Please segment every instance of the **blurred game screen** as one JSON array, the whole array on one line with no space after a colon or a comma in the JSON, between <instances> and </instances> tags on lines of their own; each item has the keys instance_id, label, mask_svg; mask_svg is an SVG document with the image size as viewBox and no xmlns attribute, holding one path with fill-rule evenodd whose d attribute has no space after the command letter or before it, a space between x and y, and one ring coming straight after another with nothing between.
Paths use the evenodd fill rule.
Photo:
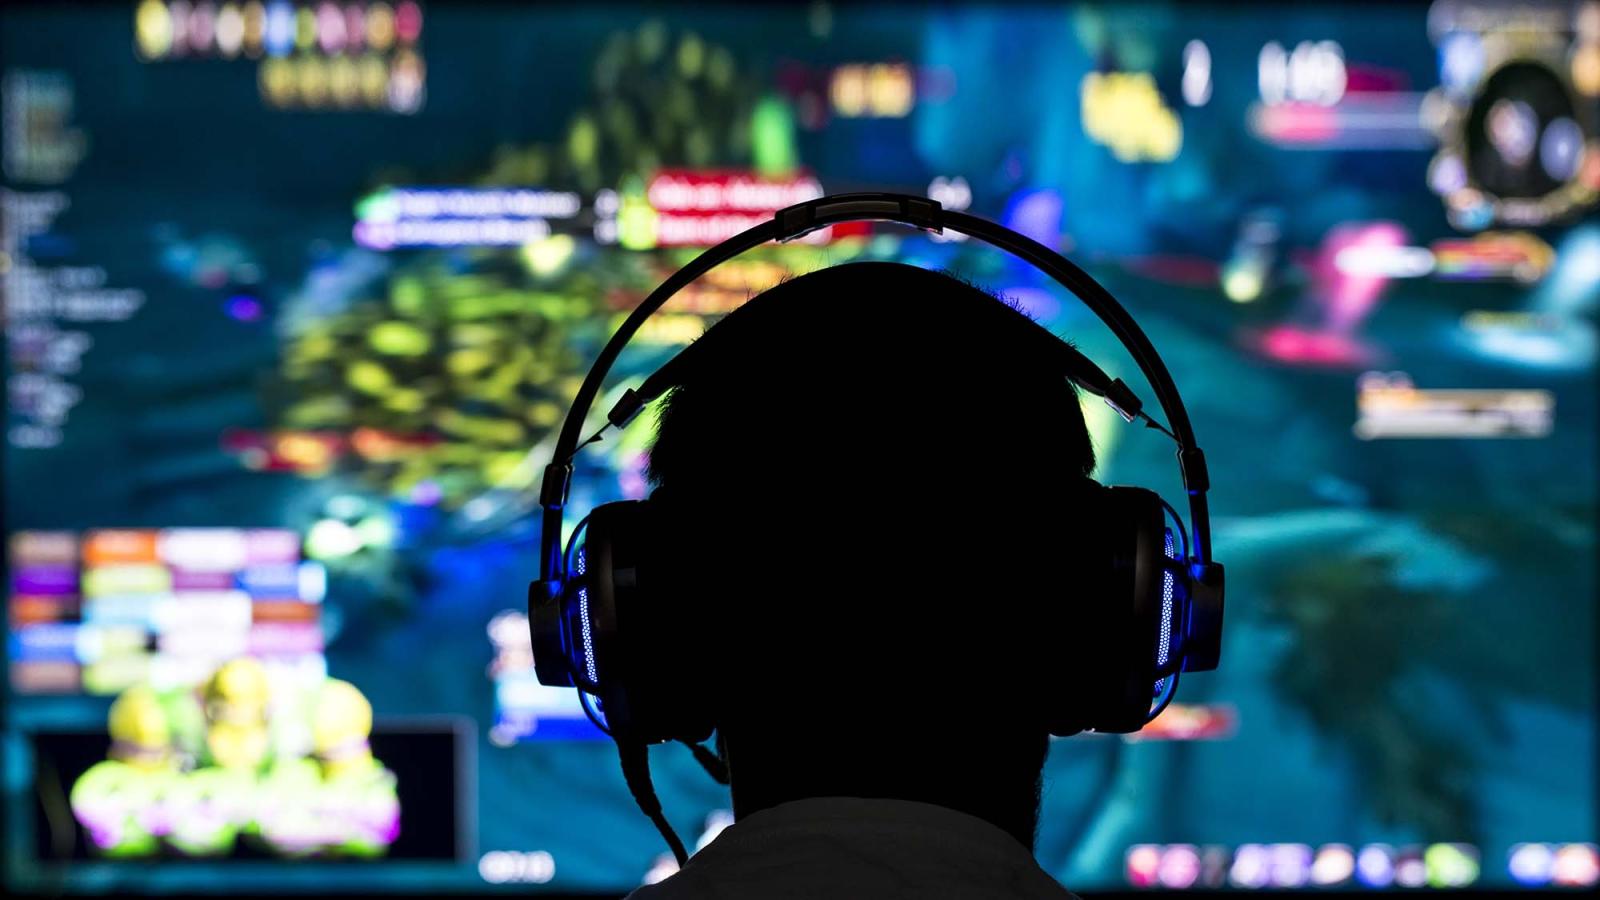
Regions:
<instances>
[{"instance_id":1,"label":"blurred game screen","mask_svg":"<svg viewBox=\"0 0 1600 900\"><path fill-rule=\"evenodd\" d=\"M1596 303L1600 293L1600 3L1464 2L1330 5L1152 4L627 8L438 3L141 0L136 3L6 5L0 12L5 323L5 879L11 890L75 893L187 890L449 892L479 889L620 894L673 870L657 835L631 802L609 747L568 692L534 680L524 601L536 564L535 484L579 377L621 316L695 253L788 205L838 190L901 190L992 218L1070 255L1127 303L1177 375L1214 473L1215 550L1231 577L1224 666L1186 680L1180 700L1137 736L1081 736L1053 744L1036 853L1071 889L1581 887L1596 884L1595 609ZM1008 296L1120 377L1138 375L1115 341L1075 300L1017 261L955 235L852 223L747 254L702 278L646 324L606 391L625 390L726 312L787 275L858 260L897 260L957 273ZM643 495L651 415L579 456L569 523L600 502ZM1103 480L1181 492L1166 444L1086 402ZM655 780L673 825L701 846L730 821L728 798L683 751L659 749ZM940 440L934 427L859 444L860 464L884 469ZM958 707L926 739L973 725Z\"/></svg>"}]
</instances>

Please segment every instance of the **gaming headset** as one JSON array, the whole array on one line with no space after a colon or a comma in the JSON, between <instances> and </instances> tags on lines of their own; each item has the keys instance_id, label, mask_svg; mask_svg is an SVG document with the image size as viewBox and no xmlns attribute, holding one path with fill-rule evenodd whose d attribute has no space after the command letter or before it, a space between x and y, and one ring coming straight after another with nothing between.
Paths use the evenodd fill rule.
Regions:
<instances>
[{"instance_id":1,"label":"gaming headset","mask_svg":"<svg viewBox=\"0 0 1600 900\"><path fill-rule=\"evenodd\" d=\"M617 741L630 788L682 863L687 854L662 817L649 782L645 745L670 741L686 742L715 778L726 780L726 771L702 744L714 729L711 712L690 685L646 663L642 645L673 606L672 598L653 595L652 561L670 541L661 520L662 496L598 505L562 547L563 515L576 453L611 427L624 427L644 406L675 386L696 352L693 343L623 396L607 415L607 424L582 444L578 437L603 381L640 324L683 288L721 263L768 241L790 241L832 224L888 220L936 233L954 230L1011 253L1041 270L1081 299L1119 337L1152 387L1169 427L1152 420L1130 388L1042 327L1026 321L1025 342L1081 389L1101 397L1129 423L1137 418L1172 438L1189 502L1191 531L1157 493L1138 487L1104 487L1091 480L1089 516L1107 539L1092 563L1103 569L1074 580L1107 587L1108 596L1076 601L1093 603L1113 660L1086 683L1065 684L1042 711L1052 734L1137 732L1172 701L1181 672L1216 669L1220 653L1224 587L1223 566L1211 560L1206 466L1179 393L1162 360L1134 320L1102 286L1061 255L1010 229L921 197L883 193L830 195L783 209L766 221L705 251L653 291L629 316L602 350L577 393L542 481L541 579L529 586L529 617L536 676L544 686L575 686L589 718Z\"/></svg>"}]
</instances>

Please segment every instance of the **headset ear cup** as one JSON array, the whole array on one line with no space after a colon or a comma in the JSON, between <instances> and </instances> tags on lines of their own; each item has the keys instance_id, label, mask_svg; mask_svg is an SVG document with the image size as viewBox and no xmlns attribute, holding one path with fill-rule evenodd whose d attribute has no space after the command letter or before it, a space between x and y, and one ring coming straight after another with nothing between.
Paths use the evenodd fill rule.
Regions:
<instances>
[{"instance_id":1,"label":"headset ear cup","mask_svg":"<svg viewBox=\"0 0 1600 900\"><path fill-rule=\"evenodd\" d=\"M1157 685L1156 670L1164 652L1170 653L1175 611L1164 595L1167 566L1166 517L1163 502L1154 492L1138 487L1109 487L1111 512L1125 531L1125 552L1117 557L1118 564L1126 567L1122 578L1128 592L1124 595L1128 610L1122 620L1127 631L1115 637L1115 645L1126 649L1126 664L1122 669L1123 681L1103 723L1096 726L1099 731L1126 733L1140 730L1148 721ZM1163 633L1168 645L1163 651Z\"/></svg>"},{"instance_id":2,"label":"headset ear cup","mask_svg":"<svg viewBox=\"0 0 1600 900\"><path fill-rule=\"evenodd\" d=\"M1067 663L1060 684L1063 700L1051 708L1050 733L1064 736L1083 730L1110 733L1137 732L1146 722L1153 700L1163 612L1163 574L1165 570L1165 513L1160 498L1150 490L1128 487L1103 487L1091 481L1086 519L1099 525L1085 536L1081 569L1071 581L1079 595L1068 599L1072 613L1067 628L1076 635L1074 642L1079 649Z\"/></svg>"},{"instance_id":3,"label":"headset ear cup","mask_svg":"<svg viewBox=\"0 0 1600 900\"><path fill-rule=\"evenodd\" d=\"M693 661L700 656L693 620L686 612L688 597L668 580L670 546L659 524L654 500L616 502L596 508L589 518L586 547L592 621L596 628L593 649L606 725L615 737L654 743L675 739L706 740L712 729L702 699L706 693L694 677Z\"/></svg>"},{"instance_id":4,"label":"headset ear cup","mask_svg":"<svg viewBox=\"0 0 1600 900\"><path fill-rule=\"evenodd\" d=\"M615 587L612 578L612 555L611 538L615 530L608 524L615 511L608 504L595 509L576 528L565 551L565 577L560 594L560 616L562 648L573 681L580 691L600 700L608 729L613 717L625 715L608 695L617 663Z\"/></svg>"}]
</instances>

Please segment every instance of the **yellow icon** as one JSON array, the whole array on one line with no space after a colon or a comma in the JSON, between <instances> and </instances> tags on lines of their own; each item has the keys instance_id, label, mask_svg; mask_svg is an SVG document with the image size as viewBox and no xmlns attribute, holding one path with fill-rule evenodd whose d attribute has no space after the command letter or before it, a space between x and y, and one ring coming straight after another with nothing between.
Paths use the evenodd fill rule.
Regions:
<instances>
[{"instance_id":1,"label":"yellow icon","mask_svg":"<svg viewBox=\"0 0 1600 900\"><path fill-rule=\"evenodd\" d=\"M166 5L158 0L143 0L137 8L135 15L135 27L136 47L140 56L148 60L158 59L164 56L171 50L173 38L173 22Z\"/></svg>"},{"instance_id":2,"label":"yellow icon","mask_svg":"<svg viewBox=\"0 0 1600 900\"><path fill-rule=\"evenodd\" d=\"M379 51L387 50L393 43L395 36L395 20L392 8L386 2L375 2L368 8L366 19L366 39L368 46Z\"/></svg>"},{"instance_id":3,"label":"yellow icon","mask_svg":"<svg viewBox=\"0 0 1600 900\"><path fill-rule=\"evenodd\" d=\"M269 749L267 720L270 697L270 685L266 669L259 660L242 656L222 665L206 684L204 691L204 711L207 722L206 747L213 762L220 767L248 769L259 767L266 759Z\"/></svg>"},{"instance_id":4,"label":"yellow icon","mask_svg":"<svg viewBox=\"0 0 1600 900\"><path fill-rule=\"evenodd\" d=\"M359 89L365 104L371 107L378 107L383 105L387 97L388 83L388 69L381 58L375 54L368 54L362 58L359 64Z\"/></svg>"},{"instance_id":5,"label":"yellow icon","mask_svg":"<svg viewBox=\"0 0 1600 900\"><path fill-rule=\"evenodd\" d=\"M126 689L112 704L108 716L108 729L113 741L110 756L134 768L157 769L164 767L170 760L172 737L168 716L154 690L146 684L137 684Z\"/></svg>"},{"instance_id":6,"label":"yellow icon","mask_svg":"<svg viewBox=\"0 0 1600 900\"><path fill-rule=\"evenodd\" d=\"M243 5L242 12L243 31L242 38L243 51L246 56L256 59L262 53L265 30L265 10L260 0L251 0Z\"/></svg>"},{"instance_id":7,"label":"yellow icon","mask_svg":"<svg viewBox=\"0 0 1600 900\"><path fill-rule=\"evenodd\" d=\"M324 777L330 780L367 772L374 764L369 742L373 719L372 707L362 692L350 682L330 678L322 686L316 698L313 711L312 732L313 751L321 765Z\"/></svg>"},{"instance_id":8,"label":"yellow icon","mask_svg":"<svg viewBox=\"0 0 1600 900\"><path fill-rule=\"evenodd\" d=\"M316 108L325 105L329 83L327 65L321 58L311 55L302 55L295 60L297 86L302 103L307 107Z\"/></svg>"},{"instance_id":9,"label":"yellow icon","mask_svg":"<svg viewBox=\"0 0 1600 900\"><path fill-rule=\"evenodd\" d=\"M328 64L329 82L329 90L335 104L342 107L354 106L360 99L360 77L356 62L346 57L336 57Z\"/></svg>"},{"instance_id":10,"label":"yellow icon","mask_svg":"<svg viewBox=\"0 0 1600 900\"><path fill-rule=\"evenodd\" d=\"M291 63L284 58L270 58L263 61L258 70L258 81L262 95L272 106L285 107L293 105L295 101L295 78Z\"/></svg>"},{"instance_id":11,"label":"yellow icon","mask_svg":"<svg viewBox=\"0 0 1600 900\"><path fill-rule=\"evenodd\" d=\"M1571 79L1575 89L1586 96L1595 97L1600 95L1600 39L1594 42L1581 44L1574 48L1571 59Z\"/></svg>"},{"instance_id":12,"label":"yellow icon","mask_svg":"<svg viewBox=\"0 0 1600 900\"><path fill-rule=\"evenodd\" d=\"M871 67L867 78L869 102L868 107L874 116L889 118L902 118L909 114L913 106L915 93L913 75L909 66L903 65L878 64Z\"/></svg>"},{"instance_id":13,"label":"yellow icon","mask_svg":"<svg viewBox=\"0 0 1600 900\"><path fill-rule=\"evenodd\" d=\"M1169 161L1177 155L1182 146L1182 126L1174 112L1164 105L1151 75L1144 72L1094 72L1086 75L1081 85L1081 119L1086 134L1096 142L1108 147L1119 161Z\"/></svg>"},{"instance_id":14,"label":"yellow icon","mask_svg":"<svg viewBox=\"0 0 1600 900\"><path fill-rule=\"evenodd\" d=\"M847 65L835 69L830 86L830 98L834 109L840 116L850 118L862 116L866 111L868 99L867 79L863 66Z\"/></svg>"}]
</instances>

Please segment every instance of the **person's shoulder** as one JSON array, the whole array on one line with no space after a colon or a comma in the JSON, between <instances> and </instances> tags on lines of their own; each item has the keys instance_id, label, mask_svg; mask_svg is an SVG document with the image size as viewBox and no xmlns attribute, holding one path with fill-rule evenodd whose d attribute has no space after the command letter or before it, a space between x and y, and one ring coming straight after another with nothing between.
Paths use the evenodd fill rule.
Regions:
<instances>
[{"instance_id":1,"label":"person's shoulder","mask_svg":"<svg viewBox=\"0 0 1600 900\"><path fill-rule=\"evenodd\" d=\"M731 825L691 858L686 866L661 881L635 890L627 900L733 900L791 900L831 895L884 897L955 898L962 900L1078 900L1047 873L1017 840L988 822L955 810L910 801L858 798L809 798L762 810Z\"/></svg>"},{"instance_id":2,"label":"person's shoulder","mask_svg":"<svg viewBox=\"0 0 1600 900\"><path fill-rule=\"evenodd\" d=\"M675 893L671 888L667 887L667 880L651 884L643 885L626 895L622 900L672 900Z\"/></svg>"},{"instance_id":3,"label":"person's shoulder","mask_svg":"<svg viewBox=\"0 0 1600 900\"><path fill-rule=\"evenodd\" d=\"M704 882L695 883L675 875L660 882L642 886L627 895L623 900L711 900L716 900L725 896L714 887ZM1017 894L1018 897L1038 898L1038 900L1082 900L1078 895L1060 887L1059 892ZM753 893L726 894L751 900L764 895L758 891ZM938 897L937 893L922 895L928 897Z\"/></svg>"},{"instance_id":4,"label":"person's shoulder","mask_svg":"<svg viewBox=\"0 0 1600 900\"><path fill-rule=\"evenodd\" d=\"M738 897L742 900L754 900L761 897L794 896L795 884L747 885L731 893L725 893L715 887L716 883L703 880L693 881L675 876L654 884L641 886L626 896L625 900L715 900ZM1056 884L1054 889L1040 890L1036 887L1032 888L1019 887L1017 893L990 894L989 897L1013 897L1019 900L1082 900L1077 895ZM935 889L919 891L920 897L929 898L943 896ZM963 891L947 895L967 898L972 894Z\"/></svg>"},{"instance_id":5,"label":"person's shoulder","mask_svg":"<svg viewBox=\"0 0 1600 900\"><path fill-rule=\"evenodd\" d=\"M679 872L653 884L642 885L626 896L623 900L687 900L687 898L699 898L703 900L717 897L714 890L707 892L705 884L697 885L691 884L692 879Z\"/></svg>"}]
</instances>

